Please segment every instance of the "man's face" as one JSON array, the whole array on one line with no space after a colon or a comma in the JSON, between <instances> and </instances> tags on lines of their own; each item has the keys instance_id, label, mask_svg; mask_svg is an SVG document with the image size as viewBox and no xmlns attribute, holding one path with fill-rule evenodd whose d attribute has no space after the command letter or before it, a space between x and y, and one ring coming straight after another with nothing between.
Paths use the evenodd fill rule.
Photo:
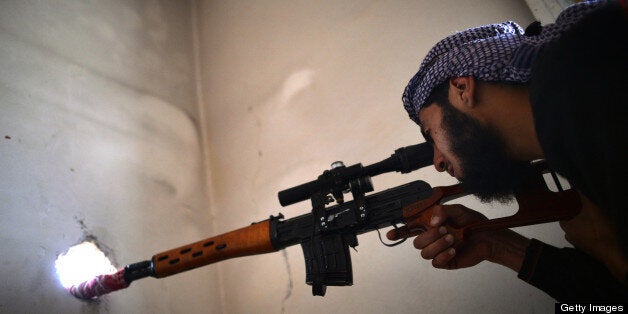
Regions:
<instances>
[{"instance_id":1,"label":"man's face","mask_svg":"<svg viewBox=\"0 0 628 314\"><path fill-rule=\"evenodd\" d=\"M427 141L434 142L434 163L437 171L445 171L458 179L466 190L474 194L484 201L508 201L512 196L512 192L531 168L529 163L516 161L509 157L505 144L500 135L493 129L474 118L463 113L450 104L439 105L433 104L419 111L419 118L421 122L423 134Z\"/></svg>"}]
</instances>

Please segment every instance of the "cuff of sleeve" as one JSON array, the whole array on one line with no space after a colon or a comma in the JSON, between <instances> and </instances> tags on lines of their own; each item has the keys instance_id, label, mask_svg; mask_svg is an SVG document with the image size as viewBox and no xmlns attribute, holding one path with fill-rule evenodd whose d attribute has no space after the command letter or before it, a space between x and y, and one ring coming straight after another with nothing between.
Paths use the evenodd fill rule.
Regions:
<instances>
[{"instance_id":1,"label":"cuff of sleeve","mask_svg":"<svg viewBox=\"0 0 628 314\"><path fill-rule=\"evenodd\" d=\"M544 247L544 243L535 239L532 239L528 247L527 247L523 262L520 270L517 277L527 282L529 282L535 273L536 267Z\"/></svg>"}]
</instances>

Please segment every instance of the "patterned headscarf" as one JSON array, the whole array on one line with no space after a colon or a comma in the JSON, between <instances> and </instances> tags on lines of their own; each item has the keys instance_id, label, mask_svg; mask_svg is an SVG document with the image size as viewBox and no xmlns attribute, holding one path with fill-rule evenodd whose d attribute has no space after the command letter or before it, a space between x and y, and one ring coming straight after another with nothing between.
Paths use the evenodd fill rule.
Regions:
<instances>
[{"instance_id":1,"label":"patterned headscarf","mask_svg":"<svg viewBox=\"0 0 628 314\"><path fill-rule=\"evenodd\" d=\"M402 99L410 118L418 124L418 113L431 93L434 87L453 77L472 76L479 81L524 83L530 80L532 63L547 43L559 38L561 34L588 13L608 1L592 1L575 4L562 11L555 23L545 26L538 35L525 35L521 27L512 21L496 24L492 24L469 29L449 36L437 43L428 53L417 72L406 87Z\"/></svg>"}]
</instances>

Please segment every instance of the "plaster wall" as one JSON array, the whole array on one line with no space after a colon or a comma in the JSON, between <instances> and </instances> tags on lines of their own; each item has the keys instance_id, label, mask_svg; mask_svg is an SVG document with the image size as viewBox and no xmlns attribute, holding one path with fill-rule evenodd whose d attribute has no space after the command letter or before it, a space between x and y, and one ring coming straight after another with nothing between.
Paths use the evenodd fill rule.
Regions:
<instances>
[{"instance_id":1,"label":"plaster wall","mask_svg":"<svg viewBox=\"0 0 628 314\"><path fill-rule=\"evenodd\" d=\"M221 312L216 270L207 269L160 280L149 278L138 281L125 290L113 293L93 302L80 301L65 291L57 279L54 268L56 256L84 239L94 239L118 267L148 259L155 253L213 235L205 190L205 175L198 121L193 52L192 1L9 1L0 2L0 245L0 313L200 313Z\"/></svg>"},{"instance_id":2,"label":"plaster wall","mask_svg":"<svg viewBox=\"0 0 628 314\"><path fill-rule=\"evenodd\" d=\"M225 232L281 212L289 218L310 210L308 201L281 209L276 192L314 179L334 161L343 160L346 165L374 163L389 156L397 148L423 141L418 128L407 117L400 100L403 89L432 45L452 32L484 24L513 20L525 27L534 19L524 1L369 1L206 1L199 1L199 24L202 107L209 151L212 188L211 206L215 212L216 233ZM273 254L231 260L219 264L223 313L460 313L524 313L553 311L554 300L518 279L513 271L486 262L469 269L451 271L435 270L428 261L422 260L410 241L398 247L388 248L380 244L376 233L361 235L357 252L352 252L354 287L329 287L325 298L313 297L305 279L303 255L298 246ZM449 176L426 168L407 175L387 174L372 179L377 191L422 178L434 186L454 183ZM520 229L525 234L561 246L565 244L557 223ZM460 201L494 218L514 212L516 205L482 204L471 197Z\"/></svg>"}]
</instances>

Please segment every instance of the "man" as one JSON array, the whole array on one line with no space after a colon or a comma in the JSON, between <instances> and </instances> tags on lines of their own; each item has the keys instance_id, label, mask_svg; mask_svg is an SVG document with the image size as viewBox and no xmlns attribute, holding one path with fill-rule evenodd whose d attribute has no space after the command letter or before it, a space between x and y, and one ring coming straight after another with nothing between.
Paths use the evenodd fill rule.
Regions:
<instances>
[{"instance_id":1,"label":"man","mask_svg":"<svg viewBox=\"0 0 628 314\"><path fill-rule=\"evenodd\" d=\"M486 260L506 266L518 272L520 278L541 289L559 301L627 301L628 253L626 235L626 206L621 198L627 189L628 168L625 164L628 150L627 108L628 64L628 10L624 2L601 1L580 3L565 10L555 23L542 28L537 24L530 25L524 34L516 24L510 22L471 29L447 37L433 47L404 91L403 101L411 119L419 125L426 140L434 144L434 164L438 171L445 171L460 180L465 188L486 201L507 199L528 171L532 160L545 159L551 167L567 178L581 194L583 205L581 213L572 220L561 222L566 238L575 248L558 249L508 230L474 235L463 243L455 243L442 225L448 223L463 226L486 217L461 205L435 206L431 229L416 237L414 244L435 267L450 269L468 267Z\"/></svg>"}]
</instances>

